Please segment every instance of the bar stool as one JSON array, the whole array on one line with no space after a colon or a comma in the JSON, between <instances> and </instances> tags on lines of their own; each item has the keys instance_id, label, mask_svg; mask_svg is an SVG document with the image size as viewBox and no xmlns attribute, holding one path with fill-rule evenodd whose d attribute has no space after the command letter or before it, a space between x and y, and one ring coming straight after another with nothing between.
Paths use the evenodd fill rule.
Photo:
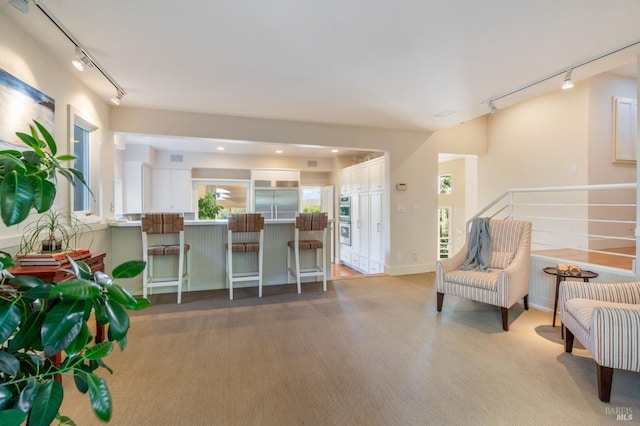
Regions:
<instances>
[{"instance_id":1,"label":"bar stool","mask_svg":"<svg viewBox=\"0 0 640 426\"><path fill-rule=\"evenodd\" d=\"M326 280L327 276L326 269L326 254L328 217L326 213L299 213L296 220L294 240L288 242L287 259L287 263L289 274L296 277L298 295L301 293L301 277L315 276L318 277L322 274L323 280L323 291L327 290ZM300 264L300 250L315 250L315 267L301 269ZM311 240L300 240L300 232L306 232L322 231L322 240L313 239ZM322 254L322 264L318 264L318 249ZM291 257L293 251L295 267L292 263Z\"/></svg>"},{"instance_id":2,"label":"bar stool","mask_svg":"<svg viewBox=\"0 0 640 426\"><path fill-rule=\"evenodd\" d=\"M184 215L180 213L144 213L141 218L143 255L143 260L147 263L143 276L143 297L147 298L147 292L156 287L176 286L178 290L177 303L181 304L182 288L183 284L186 280L188 292L190 288L190 246L184 242ZM178 264L178 272L176 276L164 277L155 277L154 272L154 260L155 256L177 256ZM150 238L157 244L149 245ZM186 253L186 272L184 267Z\"/></svg>"},{"instance_id":3,"label":"bar stool","mask_svg":"<svg viewBox=\"0 0 640 426\"><path fill-rule=\"evenodd\" d=\"M233 286L235 282L252 281L258 281L259 293L259 297L262 297L262 284L264 233L264 217L260 214L250 213L252 214L231 214L228 219L228 232L227 241L225 248L227 253L226 272L227 283L229 290L229 298L233 301ZM242 253L257 253L258 259L258 270L254 272L234 272L233 264L234 260L234 255Z\"/></svg>"}]
</instances>

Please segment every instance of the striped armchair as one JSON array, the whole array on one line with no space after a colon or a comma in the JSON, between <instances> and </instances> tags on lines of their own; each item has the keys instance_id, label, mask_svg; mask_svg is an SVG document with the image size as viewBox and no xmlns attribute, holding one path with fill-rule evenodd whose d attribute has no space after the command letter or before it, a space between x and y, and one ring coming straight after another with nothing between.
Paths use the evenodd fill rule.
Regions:
<instances>
[{"instance_id":1,"label":"striped armchair","mask_svg":"<svg viewBox=\"0 0 640 426\"><path fill-rule=\"evenodd\" d=\"M571 353L575 336L593 357L597 365L598 394L601 401L609 403L614 368L640 372L640 282L607 284L603 283L589 283L574 281L563 281L560 286L560 309L565 330L565 352Z\"/></svg>"},{"instance_id":2,"label":"striped armchair","mask_svg":"<svg viewBox=\"0 0 640 426\"><path fill-rule=\"evenodd\" d=\"M490 272L463 270L459 270L467 256L469 234L467 237L467 244L456 254L451 258L439 260L436 267L437 311L441 312L445 293L501 307L502 323L504 331L509 331L509 309L522 298L525 306L528 310L528 300L530 273L531 222L512 220L490 219L489 224L489 230L492 241L492 251L491 260L488 265Z\"/></svg>"}]
</instances>

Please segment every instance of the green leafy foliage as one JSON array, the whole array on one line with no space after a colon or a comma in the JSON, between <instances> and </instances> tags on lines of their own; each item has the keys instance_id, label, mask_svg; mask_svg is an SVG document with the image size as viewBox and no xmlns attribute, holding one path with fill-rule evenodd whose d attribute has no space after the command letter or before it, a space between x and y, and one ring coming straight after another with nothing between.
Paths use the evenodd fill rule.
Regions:
<instances>
[{"instance_id":1,"label":"green leafy foliage","mask_svg":"<svg viewBox=\"0 0 640 426\"><path fill-rule=\"evenodd\" d=\"M36 277L22 276L14 277L4 271L16 263L8 253L0 252L0 425L48 425L54 423L73 425L73 421L59 413L64 396L62 385L53 379L57 375L68 375L73 377L79 391L88 395L93 411L101 421L110 421L112 414L112 400L105 380L96 373L102 369L113 373L103 360L113 351L116 342L121 351L125 349L130 322L127 310L143 310L151 303L146 299L135 297L113 280L136 277L145 269L145 261L129 261L113 269L113 277L101 272L92 272L87 263L71 261L67 272L73 275L72 279L60 284L46 283ZM44 228L50 232L60 217L50 210L56 195L56 173L72 181L75 175L84 183L84 178L77 170L61 167L61 161L74 160L73 156L57 154L57 147L52 135L39 123L35 121L30 133L17 133L18 138L29 148L23 151L13 150L0 151L0 216L8 227L23 221L34 211L53 218ZM95 343L87 322L95 318L103 326L108 327L107 341ZM59 354L63 360L60 365L54 365L49 357Z\"/></svg>"},{"instance_id":2,"label":"green leafy foliage","mask_svg":"<svg viewBox=\"0 0 640 426\"><path fill-rule=\"evenodd\" d=\"M26 220L32 208L41 213L51 209L56 193L55 178L56 172L72 180L73 175L81 174L75 169L61 167L62 158L56 157L57 151L56 144L50 133L38 122L34 120L34 125L30 126L31 134L21 133L15 133L30 150L21 151L17 150L0 150L0 216L5 226L11 226ZM64 156L68 160L74 157ZM85 183L84 178L80 181Z\"/></svg>"},{"instance_id":3,"label":"green leafy foliage","mask_svg":"<svg viewBox=\"0 0 640 426\"><path fill-rule=\"evenodd\" d=\"M208 192L203 198L198 199L198 219L215 219L218 214L223 208L224 206L218 205L216 201L219 195L218 193Z\"/></svg>"}]
</instances>

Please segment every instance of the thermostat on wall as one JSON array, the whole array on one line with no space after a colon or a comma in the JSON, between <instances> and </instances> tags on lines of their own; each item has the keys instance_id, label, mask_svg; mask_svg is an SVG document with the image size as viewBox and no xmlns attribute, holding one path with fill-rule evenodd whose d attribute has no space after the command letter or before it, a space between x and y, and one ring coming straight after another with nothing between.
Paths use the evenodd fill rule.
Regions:
<instances>
[{"instance_id":1,"label":"thermostat on wall","mask_svg":"<svg viewBox=\"0 0 640 426\"><path fill-rule=\"evenodd\" d=\"M404 191L407 190L407 184L405 183L397 183L396 185L396 189L400 191Z\"/></svg>"}]
</instances>

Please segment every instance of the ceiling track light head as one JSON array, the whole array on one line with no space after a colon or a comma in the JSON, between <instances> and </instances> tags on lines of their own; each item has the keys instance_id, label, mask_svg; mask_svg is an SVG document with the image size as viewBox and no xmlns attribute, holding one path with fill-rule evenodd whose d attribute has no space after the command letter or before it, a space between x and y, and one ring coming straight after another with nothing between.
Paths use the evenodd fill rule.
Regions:
<instances>
[{"instance_id":1,"label":"ceiling track light head","mask_svg":"<svg viewBox=\"0 0 640 426\"><path fill-rule=\"evenodd\" d=\"M112 98L111 97L111 101L114 105L119 106L123 97L125 94L125 92L123 90L119 89L116 95Z\"/></svg>"},{"instance_id":2,"label":"ceiling track light head","mask_svg":"<svg viewBox=\"0 0 640 426\"><path fill-rule=\"evenodd\" d=\"M493 102L494 101L489 101L488 104L489 108L489 112L492 114L496 113L498 110L498 109Z\"/></svg>"},{"instance_id":3,"label":"ceiling track light head","mask_svg":"<svg viewBox=\"0 0 640 426\"><path fill-rule=\"evenodd\" d=\"M76 56L72 62L73 66L80 71L84 71L85 68L89 68L93 67L93 62L80 46L76 46L75 50Z\"/></svg>"},{"instance_id":4,"label":"ceiling track light head","mask_svg":"<svg viewBox=\"0 0 640 426\"><path fill-rule=\"evenodd\" d=\"M569 69L566 74L562 86L561 86L563 90L569 89L574 87L574 84L571 77L572 71L572 69Z\"/></svg>"}]
</instances>

